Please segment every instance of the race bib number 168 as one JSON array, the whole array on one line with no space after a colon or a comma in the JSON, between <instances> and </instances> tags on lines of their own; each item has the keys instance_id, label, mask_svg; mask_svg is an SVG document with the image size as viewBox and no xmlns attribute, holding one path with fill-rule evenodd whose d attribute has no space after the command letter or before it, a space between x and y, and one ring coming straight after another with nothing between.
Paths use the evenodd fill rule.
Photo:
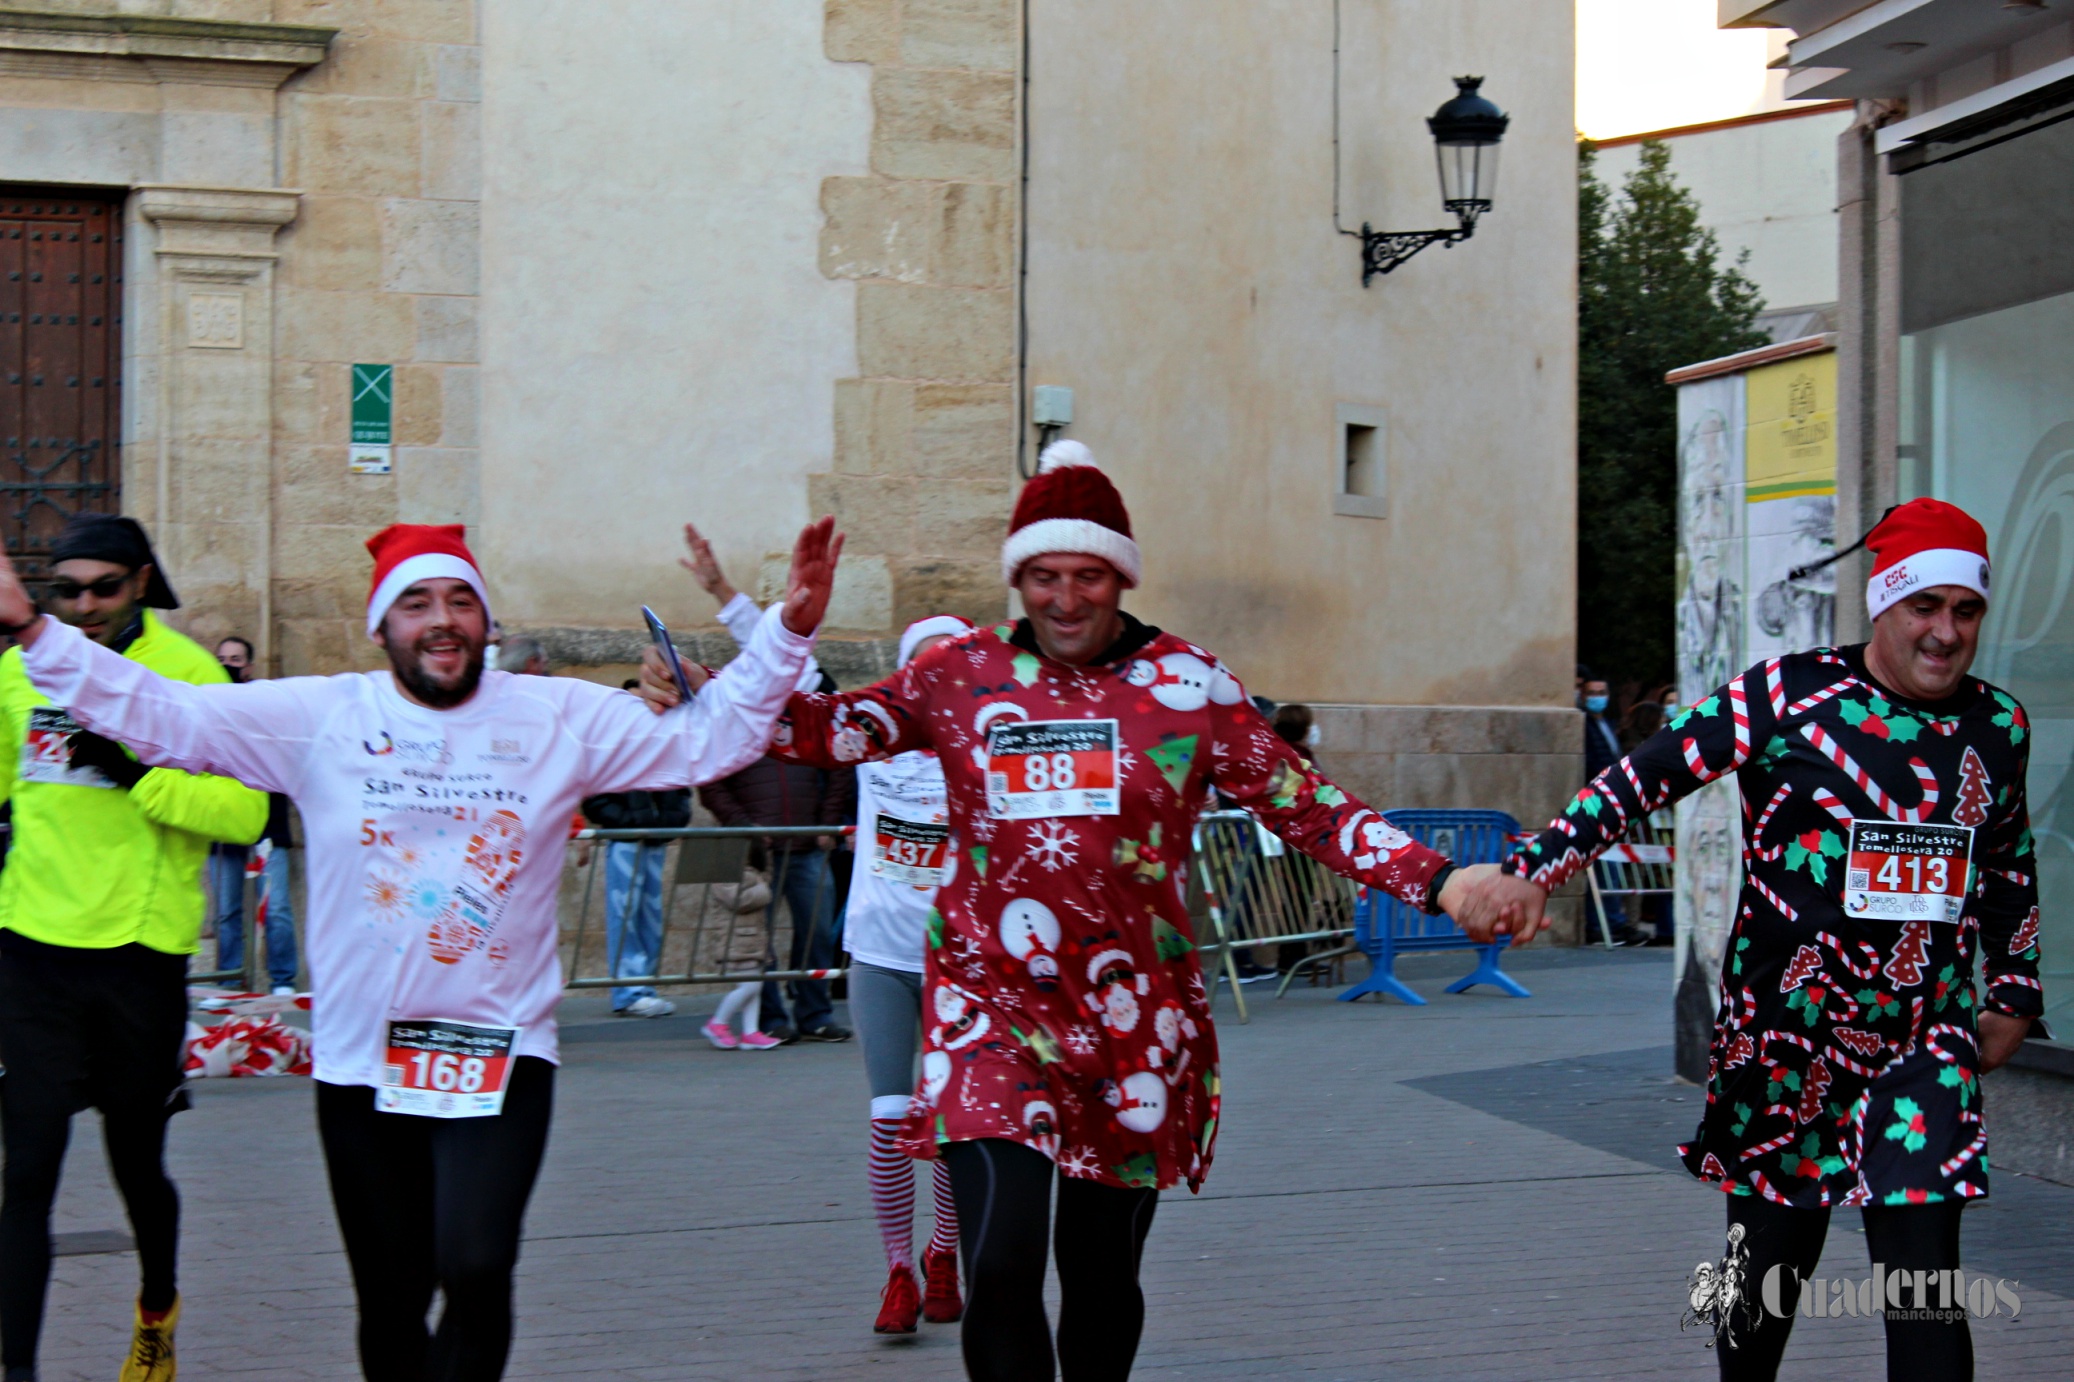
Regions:
<instances>
[{"instance_id":1,"label":"race bib number 168","mask_svg":"<svg viewBox=\"0 0 2074 1382\"><path fill-rule=\"evenodd\" d=\"M446 1020L413 1020L388 1023L384 1084L375 1092L378 1111L444 1118L486 1117L501 1113L518 1028L482 1026Z\"/></svg>"},{"instance_id":2,"label":"race bib number 168","mask_svg":"<svg viewBox=\"0 0 2074 1382\"><path fill-rule=\"evenodd\" d=\"M1072 815L1114 815L1119 813L1119 745L1118 720L1087 720L1014 722L997 721L990 727L986 781L989 815L1002 820Z\"/></svg>"}]
</instances>

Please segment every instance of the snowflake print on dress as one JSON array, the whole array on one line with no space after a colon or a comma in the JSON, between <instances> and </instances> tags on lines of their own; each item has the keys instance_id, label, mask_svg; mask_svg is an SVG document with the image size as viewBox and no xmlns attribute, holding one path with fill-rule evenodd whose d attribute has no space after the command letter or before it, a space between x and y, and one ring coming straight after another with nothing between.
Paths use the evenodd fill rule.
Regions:
<instances>
[{"instance_id":1,"label":"snowflake print on dress","mask_svg":"<svg viewBox=\"0 0 2074 1382\"><path fill-rule=\"evenodd\" d=\"M1092 1178L1100 1165L1099 1158L1092 1148L1085 1146L1075 1146L1061 1152L1056 1159L1058 1167L1062 1175L1080 1178Z\"/></svg>"},{"instance_id":2,"label":"snowflake print on dress","mask_svg":"<svg viewBox=\"0 0 2074 1382\"><path fill-rule=\"evenodd\" d=\"M1037 821L1034 834L1027 842L1027 847L1038 863L1048 872L1055 872L1074 863L1078 857L1075 847L1079 837L1061 821L1052 818Z\"/></svg>"}]
</instances>

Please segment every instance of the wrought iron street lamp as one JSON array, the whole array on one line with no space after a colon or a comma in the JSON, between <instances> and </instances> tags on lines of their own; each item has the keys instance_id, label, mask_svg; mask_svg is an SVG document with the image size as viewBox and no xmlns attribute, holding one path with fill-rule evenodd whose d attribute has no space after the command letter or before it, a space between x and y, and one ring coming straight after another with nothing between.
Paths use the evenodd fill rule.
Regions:
<instances>
[{"instance_id":1,"label":"wrought iron street lamp","mask_svg":"<svg viewBox=\"0 0 2074 1382\"><path fill-rule=\"evenodd\" d=\"M1483 77L1456 77L1458 92L1427 121L1434 140L1444 209L1458 218L1456 228L1405 232L1376 232L1365 222L1359 231L1342 231L1362 240L1363 284L1367 287L1377 275L1387 274L1431 244L1450 246L1473 236L1479 218L1492 209L1498 166L1499 145L1510 118L1479 92Z\"/></svg>"}]
</instances>

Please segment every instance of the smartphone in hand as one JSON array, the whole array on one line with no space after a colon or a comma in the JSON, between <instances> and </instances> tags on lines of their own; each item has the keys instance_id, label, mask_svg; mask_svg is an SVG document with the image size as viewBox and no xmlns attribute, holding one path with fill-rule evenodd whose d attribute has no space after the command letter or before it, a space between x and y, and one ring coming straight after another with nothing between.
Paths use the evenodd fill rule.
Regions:
<instances>
[{"instance_id":1,"label":"smartphone in hand","mask_svg":"<svg viewBox=\"0 0 2074 1382\"><path fill-rule=\"evenodd\" d=\"M695 696L685 674L680 656L671 641L667 628L650 607L643 605L640 610L648 628L653 642L660 651L671 674L683 702L688 704Z\"/></svg>"}]
</instances>

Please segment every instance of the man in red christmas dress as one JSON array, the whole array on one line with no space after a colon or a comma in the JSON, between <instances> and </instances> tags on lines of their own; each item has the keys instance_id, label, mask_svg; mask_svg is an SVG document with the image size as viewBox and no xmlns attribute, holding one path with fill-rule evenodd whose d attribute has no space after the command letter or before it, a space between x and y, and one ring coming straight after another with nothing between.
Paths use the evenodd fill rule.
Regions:
<instances>
[{"instance_id":1,"label":"man in red christmas dress","mask_svg":"<svg viewBox=\"0 0 2074 1382\"><path fill-rule=\"evenodd\" d=\"M1741 1259L1747 1295L1714 1315L1723 1379L1770 1379L1780 1365L1801 1287L1820 1259L1832 1206L1861 1208L1871 1260L1884 1268L1888 1375L1937 1382L1974 1375L1964 1300L1954 1300L1963 1206L1988 1194L1987 1139L1977 1075L2009 1060L2042 1010L2036 870L2025 792L2030 732L2023 708L2002 690L1969 675L1989 597L1990 565L1983 527L1955 505L1919 498L1892 510L1864 539L1876 558L1865 596L1874 630L1868 644L1789 655L1750 668L1606 770L1474 900L1537 918L1548 891L1584 868L1636 821L1716 778L1735 773L1745 809L1745 880L1717 1014L1705 1115L1682 1156L1691 1172L1727 1191L1730 1257ZM1972 983L1977 950L1985 982L1978 1000Z\"/></svg>"},{"instance_id":2,"label":"man in red christmas dress","mask_svg":"<svg viewBox=\"0 0 2074 1382\"><path fill-rule=\"evenodd\" d=\"M909 1152L950 1164L971 1294L962 1337L968 1374L983 1381L1053 1377L1053 1340L1042 1302L1052 1181L1060 1193L1055 1238L1062 1295L1056 1354L1066 1378L1119 1378L1128 1374L1143 1322L1137 1267L1159 1190L1183 1181L1196 1188L1209 1171L1219 1098L1217 1040L1183 902L1191 827L1213 787L1253 810L1267 827L1336 870L1432 911L1454 910L1494 868L1459 870L1316 773L1276 733L1213 654L1122 612L1121 595L1140 581L1141 560L1121 498L1081 444L1053 443L1017 503L1003 555L1003 576L1020 594L1027 618L946 640L874 687L837 696L794 695L774 741L775 755L833 768L929 748L942 760L952 832L926 956L922 1074L903 1133ZM675 701L658 663L644 667L644 691L657 706Z\"/></svg>"}]
</instances>

